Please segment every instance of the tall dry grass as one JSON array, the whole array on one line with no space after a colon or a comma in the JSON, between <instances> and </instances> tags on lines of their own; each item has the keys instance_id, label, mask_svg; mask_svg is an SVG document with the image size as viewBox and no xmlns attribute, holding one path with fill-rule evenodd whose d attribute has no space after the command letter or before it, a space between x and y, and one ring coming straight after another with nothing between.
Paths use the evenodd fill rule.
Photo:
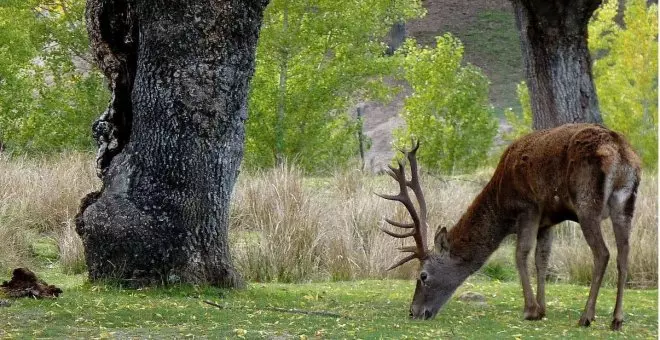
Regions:
<instances>
[{"instance_id":1,"label":"tall dry grass","mask_svg":"<svg viewBox=\"0 0 660 340\"><path fill-rule=\"evenodd\" d=\"M233 203L231 228L236 262L248 279L260 281L298 281L320 279L344 280L362 278L411 278L415 272L415 262L388 273L385 269L401 256L395 248L412 241L397 240L382 233L377 227L384 225L383 217L405 220L408 214L401 205L378 198L373 193L394 193L399 188L388 176L370 176L356 170L343 171L330 178L304 178L298 170L290 167L283 167L242 177L237 185ZM631 286L657 286L657 178L646 174L640 189L631 240L629 279ZM433 235L438 226L452 227L488 179L490 174L486 171L469 177L444 180L426 175L423 180L431 227L428 235ZM551 280L565 282L590 283L593 258L578 226L572 222L555 227L555 241L550 262ZM514 261L515 236L506 239L498 251L494 253L479 274L498 279L518 279ZM616 252L610 220L603 224L603 230L612 255L605 280L605 284L616 284Z\"/></svg>"},{"instance_id":2,"label":"tall dry grass","mask_svg":"<svg viewBox=\"0 0 660 340\"><path fill-rule=\"evenodd\" d=\"M658 275L657 267L658 251L658 239L657 200L658 196L657 177L646 175L642 182L638 193L630 240L629 270L628 281L630 285L642 287L656 286ZM557 228L555 244L550 262L551 271L561 280L586 284L591 282L591 272L592 254L582 235L579 225L571 222L567 222ZM610 253L610 257L604 282L615 286L617 278L616 258L617 254L612 224L609 219L602 224L602 230Z\"/></svg>"},{"instance_id":3,"label":"tall dry grass","mask_svg":"<svg viewBox=\"0 0 660 340\"><path fill-rule=\"evenodd\" d=\"M378 198L374 193L395 193L399 187L388 177L367 175L357 170L343 170L330 177L316 178L305 177L295 167L285 166L277 169L241 175L235 189L230 222L230 239L235 262L247 279L257 281L297 282L311 280L345 280L367 278L410 278L415 274L416 264L412 262L393 271L385 270L401 256L396 248L412 241L393 239L379 230L385 216L404 221L408 214L401 205ZM99 183L94 173L93 156L89 154L68 154L42 159L8 158L0 154L0 247L0 270L6 271L16 266L34 264L35 242L41 239L55 240L59 251L58 260L66 272L84 272L84 260L82 244L73 227L73 220L82 196L98 187ZM639 194L631 242L629 283L636 286L657 286L657 178L646 173ZM452 227L488 179L489 171L478 174L445 180L426 175L422 179L429 210L430 238L438 226ZM556 280L588 284L591 275L592 257L577 225L563 225L555 228L556 236L551 259L551 275ZM513 256L513 238L508 238L480 273L498 279L517 279ZM610 224L604 223L603 228L612 256L605 280L611 285L616 280L616 255Z\"/></svg>"},{"instance_id":4,"label":"tall dry grass","mask_svg":"<svg viewBox=\"0 0 660 340\"><path fill-rule=\"evenodd\" d=\"M378 227L384 225L383 217L393 217L402 220L407 217L407 213L401 205L378 198L374 192L386 193L395 191L398 187L386 176L366 176L359 170L347 170L329 178L304 178L299 170L289 167L283 167L251 175L242 176L237 185L232 206L231 230L234 241L234 257L241 270L248 279L260 281L281 281L285 282L318 279L350 280L360 278L409 277L415 270L414 262L391 272L385 271L401 254L395 249L408 241L397 240L381 232ZM445 182L427 177L427 186L436 190L427 190L427 201L439 203L429 206L430 220L449 226L460 217L460 208L469 205L469 198L477 192L477 185L469 186L461 182Z\"/></svg>"},{"instance_id":5,"label":"tall dry grass","mask_svg":"<svg viewBox=\"0 0 660 340\"><path fill-rule=\"evenodd\" d=\"M0 240L4 241L0 249L0 270L6 271L13 267L34 264L33 257L35 251L33 244L43 237L54 238L57 242L60 254L60 262L65 271L78 272L84 269L84 262L82 244L71 226L82 196L98 187L99 181L94 174L93 155L76 153L59 155L37 159L21 157L10 158L7 154L0 153Z\"/></svg>"}]
</instances>

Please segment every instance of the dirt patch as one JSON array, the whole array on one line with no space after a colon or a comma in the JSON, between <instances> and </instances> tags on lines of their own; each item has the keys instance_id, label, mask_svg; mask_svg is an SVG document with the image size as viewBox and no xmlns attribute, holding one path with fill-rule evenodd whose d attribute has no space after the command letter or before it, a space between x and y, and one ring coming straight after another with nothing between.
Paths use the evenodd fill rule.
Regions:
<instances>
[{"instance_id":1,"label":"dirt patch","mask_svg":"<svg viewBox=\"0 0 660 340\"><path fill-rule=\"evenodd\" d=\"M53 297L58 297L63 291L59 288L53 285L49 285L45 282L37 278L36 274L26 268L18 268L13 270L11 281L5 281L0 285L0 289L8 296L13 298L28 297L36 298Z\"/></svg>"},{"instance_id":2,"label":"dirt patch","mask_svg":"<svg viewBox=\"0 0 660 340\"><path fill-rule=\"evenodd\" d=\"M406 26L409 36L415 37L420 43L430 44L434 42L434 37L445 32L450 32L454 33L463 31L467 27L474 23L478 13L488 10L494 10L511 11L512 8L509 0L482 0L474 1L452 0L428 0L422 2L427 11L427 15L423 18L408 22Z\"/></svg>"}]
</instances>

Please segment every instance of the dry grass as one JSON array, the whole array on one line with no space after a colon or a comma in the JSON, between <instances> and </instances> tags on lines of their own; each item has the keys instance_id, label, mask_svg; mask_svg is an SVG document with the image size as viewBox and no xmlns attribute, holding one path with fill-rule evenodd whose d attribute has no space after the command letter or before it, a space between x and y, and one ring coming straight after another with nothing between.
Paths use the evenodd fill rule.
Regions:
<instances>
[{"instance_id":1,"label":"dry grass","mask_svg":"<svg viewBox=\"0 0 660 340\"><path fill-rule=\"evenodd\" d=\"M368 176L357 170L348 170L329 178L303 178L299 171L285 167L242 177L236 188L231 225L234 241L234 256L239 266L250 280L300 281L312 279L328 279L341 280L361 278L412 277L415 271L414 262L390 273L384 270L401 255L395 250L405 242L392 238L377 230L383 223L383 218L392 216L400 221L406 219L407 213L401 205L375 197L374 192L394 193L398 187L388 176ZM631 241L629 283L634 286L655 286L657 282L657 183L656 177L646 175L640 189ZM428 235L433 235L438 226L453 226L489 177L488 170L470 177L445 180L428 176L422 176L429 208L429 220L432 225ZM551 260L551 280L569 282L590 283L593 258L578 225L566 223L555 228L556 235ZM481 271L482 275L501 280L518 279L514 261L514 237L509 237ZM616 252L611 225L608 220L602 225L612 256L605 280L605 284L616 284ZM532 262L530 269L534 273Z\"/></svg>"},{"instance_id":2,"label":"dry grass","mask_svg":"<svg viewBox=\"0 0 660 340\"><path fill-rule=\"evenodd\" d=\"M80 274L86 271L86 267L83 242L75 230L75 226L72 220L67 220L62 229L58 231L56 235L59 257L59 261L64 273L69 274Z\"/></svg>"},{"instance_id":3,"label":"dry grass","mask_svg":"<svg viewBox=\"0 0 660 340\"><path fill-rule=\"evenodd\" d=\"M657 177L646 175L639 190L635 213L630 240L629 272L628 281L630 285L640 287L656 286L658 277L657 264L658 255L657 188ZM565 223L557 229L556 239L550 264L552 270L560 280L586 284L591 282L591 263L593 258L590 249L583 237L579 226L575 223ZM611 223L608 219L602 225L603 233L610 252L610 258L604 283L615 285L617 269L616 264L616 245Z\"/></svg>"},{"instance_id":4,"label":"dry grass","mask_svg":"<svg viewBox=\"0 0 660 340\"><path fill-rule=\"evenodd\" d=\"M14 267L34 263L30 255L35 252L32 245L41 237L54 237L60 248L61 264L75 272L80 270L81 260L80 240L71 227L81 199L85 194L95 189L100 184L94 173L93 154L65 154L40 159L12 158L0 152L0 238L5 242L0 249L0 270L6 271ZM3 240L9 240L8 244Z\"/></svg>"},{"instance_id":5,"label":"dry grass","mask_svg":"<svg viewBox=\"0 0 660 340\"><path fill-rule=\"evenodd\" d=\"M378 198L373 193L395 193L399 187L388 177L366 175L358 170L346 170L329 177L306 179L298 169L286 167L250 174L242 174L236 187L232 206L230 236L235 262L247 279L257 281L297 282L311 280L344 280L370 278L408 278L414 275L416 266L414 262L389 272L385 270L401 256L396 248L412 240L401 241L388 236L378 230L386 216L401 220L407 218L407 213L401 205ZM35 243L47 238L56 250L56 259L66 272L77 273L84 271L83 247L72 223L82 196L95 189L99 183L94 173L93 156L88 154L67 154L38 160L0 158L0 239L4 241L0 251L0 271L6 271L16 266L35 264ZM631 243L629 283L635 286L653 286L657 284L657 182L656 177L646 174L640 189ZM431 227L429 239L438 226L452 227L490 176L488 170L462 178L444 179L423 175L422 183L426 191ZM551 275L558 281L589 283L593 258L577 226L568 225L556 227L556 238L551 259ZM481 271L483 275L502 280L518 280L513 260L513 239L509 238ZM612 255L605 281L610 284L615 283L616 265L611 226L606 222L603 227Z\"/></svg>"},{"instance_id":6,"label":"dry grass","mask_svg":"<svg viewBox=\"0 0 660 340\"><path fill-rule=\"evenodd\" d=\"M396 248L409 241L396 240L379 231L378 227L384 225L383 217L392 217L401 220L407 218L407 213L401 205L378 198L373 193L394 192L398 187L386 176L367 176L357 170L347 170L329 178L303 178L300 172L293 168L283 167L251 175L243 176L236 186L231 225L234 239L234 256L243 273L251 280L298 281L312 279L327 279L342 280L363 278L408 277L415 271L414 263L391 272L385 271L400 255ZM437 179L425 178L427 186L439 189L427 191L427 201L440 203L429 207L430 220L449 226L456 222L460 216L460 208L469 205L469 198L477 193L477 188L466 188L468 182L443 182Z\"/></svg>"}]
</instances>

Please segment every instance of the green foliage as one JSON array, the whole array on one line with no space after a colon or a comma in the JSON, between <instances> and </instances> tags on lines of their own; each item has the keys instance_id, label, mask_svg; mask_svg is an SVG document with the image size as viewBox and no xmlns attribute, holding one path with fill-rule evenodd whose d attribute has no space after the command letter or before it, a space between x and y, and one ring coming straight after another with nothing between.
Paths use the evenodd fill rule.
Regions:
<instances>
[{"instance_id":1,"label":"green foliage","mask_svg":"<svg viewBox=\"0 0 660 340\"><path fill-rule=\"evenodd\" d=\"M532 121L533 117L531 109L531 104L529 96L528 87L524 81L517 84L517 95L522 109L522 113L517 113L511 108L505 109L504 114L505 118L511 127L511 131L503 134L503 139L507 141L511 142L531 132L532 132Z\"/></svg>"},{"instance_id":2,"label":"green foliage","mask_svg":"<svg viewBox=\"0 0 660 340\"><path fill-rule=\"evenodd\" d=\"M627 0L624 15L624 25L620 26L615 20L619 5L617 0L608 0L599 8L589 26L589 48L595 55L602 55L594 61L593 71L601 109L605 123L609 127L625 134L643 160L644 166L651 169L656 169L658 160L658 87L658 15L656 3L649 5L643 0Z\"/></svg>"},{"instance_id":3,"label":"green foliage","mask_svg":"<svg viewBox=\"0 0 660 340\"><path fill-rule=\"evenodd\" d=\"M488 80L480 70L472 65L462 66L463 47L460 41L449 34L437 38L436 48L421 48L417 46L415 40L409 39L400 51L403 56L404 76L412 88L412 93L405 101L403 115L407 126L394 132L398 145L405 145L412 137L418 140L425 146L419 150L418 157L419 161L433 171L450 174L471 171L483 163L497 131L497 124L488 101Z\"/></svg>"},{"instance_id":4,"label":"green foliage","mask_svg":"<svg viewBox=\"0 0 660 340\"><path fill-rule=\"evenodd\" d=\"M38 38L29 30L24 29L25 25L34 18L30 10L31 2L13 1L8 1L0 4L0 142L6 141L7 126L10 121L8 115L18 107L24 106L29 99L30 79L21 73L21 66L26 64L37 52L37 45L32 41Z\"/></svg>"},{"instance_id":5,"label":"green foliage","mask_svg":"<svg viewBox=\"0 0 660 340\"><path fill-rule=\"evenodd\" d=\"M612 332L609 327L616 290L612 288L601 288L597 308L598 321L587 328L576 325L586 299L588 287L584 286L548 284L546 294L548 299L547 318L542 321L525 321L522 317L523 299L519 282L500 282L469 279L457 292L456 297L468 291L484 294L487 306L461 301L457 298L451 299L434 320L421 322L407 318L414 285L414 281L392 280L377 280L329 283L285 284L251 284L247 289L230 291L207 287L181 286L140 290L128 290L113 286L84 284L84 276L65 276L53 270L42 271L36 270L36 274L47 282L63 288L64 294L58 299L21 299L13 301L12 307L3 308L0 320L0 338L174 338L195 337L221 339L269 339L276 338L299 339L323 338L328 339L524 339L531 338L554 339L618 339L625 338L658 339L657 290L626 290L625 301L626 322L622 332ZM210 301L220 307L209 305L203 301ZM325 315L309 313L324 311Z\"/></svg>"},{"instance_id":6,"label":"green foliage","mask_svg":"<svg viewBox=\"0 0 660 340\"><path fill-rule=\"evenodd\" d=\"M0 137L9 149L22 152L46 152L67 149L90 149L93 145L90 128L93 120L103 111L108 99L108 93L103 82L103 78L97 70L92 68L83 16L85 2L81 0L61 0L52 2L41 1L19 2L9 2L0 8L0 20L3 24L1 33L4 48L0 49L0 70L0 121Z\"/></svg>"},{"instance_id":7,"label":"green foliage","mask_svg":"<svg viewBox=\"0 0 660 340\"><path fill-rule=\"evenodd\" d=\"M357 122L347 110L358 98L383 97L389 92L383 81L383 77L394 72L395 60L384 56L385 46L380 42L394 22L420 16L423 12L419 1L387 0L371 0L354 2L316 1L312 3L284 0L273 0L266 10L257 50L256 70L252 81L249 103L249 118L247 124L245 165L251 168L271 167L286 158L308 172L317 172L333 168L346 162L358 153Z\"/></svg>"}]
</instances>

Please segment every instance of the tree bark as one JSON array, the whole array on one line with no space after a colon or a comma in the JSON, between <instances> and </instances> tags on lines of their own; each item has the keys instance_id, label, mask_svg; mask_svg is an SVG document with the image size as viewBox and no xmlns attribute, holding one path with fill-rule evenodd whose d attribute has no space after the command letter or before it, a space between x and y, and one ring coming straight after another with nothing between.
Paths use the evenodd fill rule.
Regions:
<instances>
[{"instance_id":1,"label":"tree bark","mask_svg":"<svg viewBox=\"0 0 660 340\"><path fill-rule=\"evenodd\" d=\"M183 282L235 287L243 284L232 264L227 239L229 203L243 153L244 123L247 117L248 83L254 71L255 50L263 13L268 0L227 0L223 1L181 0L88 0L86 15L91 46L97 63L109 81L112 97L109 107L94 124L93 131L99 146L97 169L103 183L102 190L87 195L82 201L76 220L76 229L83 239L90 280L108 279L118 280L137 286Z\"/></svg>"},{"instance_id":2,"label":"tree bark","mask_svg":"<svg viewBox=\"0 0 660 340\"><path fill-rule=\"evenodd\" d=\"M533 116L533 129L544 129L567 123L584 122L602 123L602 118L600 113L592 75L592 63L587 44L589 19L600 4L602 0L512 0L517 26L519 30L522 51Z\"/></svg>"}]
</instances>

